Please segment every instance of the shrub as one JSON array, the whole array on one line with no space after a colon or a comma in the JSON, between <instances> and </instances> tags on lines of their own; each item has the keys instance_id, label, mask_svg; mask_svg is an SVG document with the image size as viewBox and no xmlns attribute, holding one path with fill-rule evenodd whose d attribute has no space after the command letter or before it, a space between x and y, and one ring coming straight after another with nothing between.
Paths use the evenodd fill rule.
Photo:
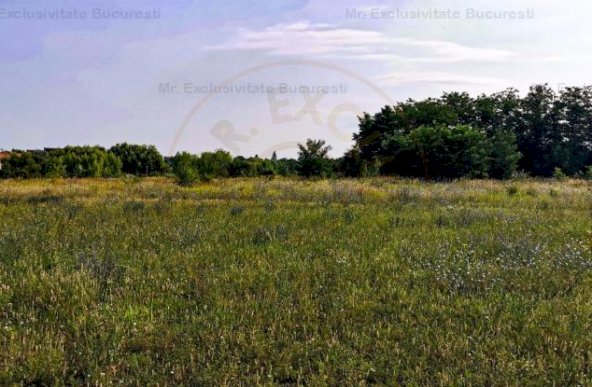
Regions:
<instances>
[{"instance_id":1,"label":"shrub","mask_svg":"<svg viewBox=\"0 0 592 387\"><path fill-rule=\"evenodd\" d=\"M126 213L130 213L139 212L143 211L145 209L145 205L144 202L136 200L132 200L124 203L123 208Z\"/></svg>"},{"instance_id":2,"label":"shrub","mask_svg":"<svg viewBox=\"0 0 592 387\"><path fill-rule=\"evenodd\" d=\"M562 180L566 178L566 176L565 174L560 168L556 167L553 172L553 177L558 180Z\"/></svg>"},{"instance_id":3,"label":"shrub","mask_svg":"<svg viewBox=\"0 0 592 387\"><path fill-rule=\"evenodd\" d=\"M124 143L122 144L117 144L110 149L110 152L117 156L121 161L121 166L123 173L131 174L139 176L145 176L159 174L166 172L168 167L164 159L155 146L141 145L136 145Z\"/></svg>"},{"instance_id":4,"label":"shrub","mask_svg":"<svg viewBox=\"0 0 592 387\"><path fill-rule=\"evenodd\" d=\"M253 244L258 245L262 245L266 244L270 242L274 239L273 234L273 230L269 228L263 227L256 229L252 239Z\"/></svg>"},{"instance_id":5,"label":"shrub","mask_svg":"<svg viewBox=\"0 0 592 387\"><path fill-rule=\"evenodd\" d=\"M518 186L514 185L512 185L507 188L507 192L509 196L513 196L517 194L518 194L519 190Z\"/></svg>"},{"instance_id":6,"label":"shrub","mask_svg":"<svg viewBox=\"0 0 592 387\"><path fill-rule=\"evenodd\" d=\"M199 177L196 168L195 164L195 160L196 156L190 154L185 152L181 152L183 153L179 153L173 158L172 163L173 172L177 178L177 180L180 185L189 185L193 184L199 180Z\"/></svg>"},{"instance_id":7,"label":"shrub","mask_svg":"<svg viewBox=\"0 0 592 387\"><path fill-rule=\"evenodd\" d=\"M481 130L465 125L451 127L440 125L442 126L422 126L407 133L397 133L389 137L383 143L383 147L393 161L385 167L403 175L422 176L427 180L435 178L486 177L489 167L488 163L491 146L485 133Z\"/></svg>"},{"instance_id":8,"label":"shrub","mask_svg":"<svg viewBox=\"0 0 592 387\"><path fill-rule=\"evenodd\" d=\"M236 216L242 214L244 211L244 207L240 206L236 206L232 208L231 207L230 213L232 216Z\"/></svg>"},{"instance_id":9,"label":"shrub","mask_svg":"<svg viewBox=\"0 0 592 387\"><path fill-rule=\"evenodd\" d=\"M298 161L298 172L301 176L310 177L326 177L330 175L332 170L332 161L328 158L328 153L331 149L331 147L326 145L325 140L316 140L308 139L305 145L299 144Z\"/></svg>"},{"instance_id":10,"label":"shrub","mask_svg":"<svg viewBox=\"0 0 592 387\"><path fill-rule=\"evenodd\" d=\"M513 132L504 130L497 130L491 140L491 151L489 175L494 178L501 179L509 179L516 171L521 154L518 150L516 142L516 137Z\"/></svg>"}]
</instances>

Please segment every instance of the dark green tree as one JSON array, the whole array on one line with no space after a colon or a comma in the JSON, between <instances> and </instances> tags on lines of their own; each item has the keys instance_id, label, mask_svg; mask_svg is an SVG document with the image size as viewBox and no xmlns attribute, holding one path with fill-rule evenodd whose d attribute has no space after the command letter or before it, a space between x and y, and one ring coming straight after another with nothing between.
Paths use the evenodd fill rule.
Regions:
<instances>
[{"instance_id":1,"label":"dark green tree","mask_svg":"<svg viewBox=\"0 0 592 387\"><path fill-rule=\"evenodd\" d=\"M189 185L193 184L199 180L199 174L197 170L197 166L198 160L197 156L190 154L186 152L180 152L175 155L171 160L172 168L173 172L176 177L179 184L184 185Z\"/></svg>"},{"instance_id":2,"label":"dark green tree","mask_svg":"<svg viewBox=\"0 0 592 387\"><path fill-rule=\"evenodd\" d=\"M298 172L301 176L310 177L316 176L319 177L326 177L330 175L332 171L332 163L328 156L328 153L331 149L324 140L319 140L307 139L306 144L298 144L299 149L298 156Z\"/></svg>"},{"instance_id":3,"label":"dark green tree","mask_svg":"<svg viewBox=\"0 0 592 387\"><path fill-rule=\"evenodd\" d=\"M521 155L517 147L515 134L512 131L503 129L498 129L493 135L491 139L491 149L489 173L490 177L501 179L508 179L516 172Z\"/></svg>"},{"instance_id":4,"label":"dark green tree","mask_svg":"<svg viewBox=\"0 0 592 387\"><path fill-rule=\"evenodd\" d=\"M168 167L164 159L155 146L141 145L133 145L125 143L113 146L110 151L118 157L122 162L122 169L123 173L136 175L139 176L148 176L161 174L167 172Z\"/></svg>"},{"instance_id":5,"label":"dark green tree","mask_svg":"<svg viewBox=\"0 0 592 387\"><path fill-rule=\"evenodd\" d=\"M221 150L217 150L214 152L203 152L197 160L197 168L200 178L206 180L228 177L230 174L230 169L232 161L232 157L229 152Z\"/></svg>"},{"instance_id":6,"label":"dark green tree","mask_svg":"<svg viewBox=\"0 0 592 387\"><path fill-rule=\"evenodd\" d=\"M518 112L519 122L516 129L516 133L520 151L523 155L519 166L535 175L547 176L551 176L556 166L551 155L553 150L561 140L561 135L557 125L558 117L557 110L555 109L556 93L547 85L539 85L531 87L526 97L522 99Z\"/></svg>"},{"instance_id":7,"label":"dark green tree","mask_svg":"<svg viewBox=\"0 0 592 387\"><path fill-rule=\"evenodd\" d=\"M400 162L402 154L405 165L400 169L403 175L421 176L428 180L434 178L487 177L488 159L490 151L490 144L484 132L467 125L459 125L451 127L441 126L422 126L406 134L395 134L382 143L386 151L391 152L395 163Z\"/></svg>"}]
</instances>

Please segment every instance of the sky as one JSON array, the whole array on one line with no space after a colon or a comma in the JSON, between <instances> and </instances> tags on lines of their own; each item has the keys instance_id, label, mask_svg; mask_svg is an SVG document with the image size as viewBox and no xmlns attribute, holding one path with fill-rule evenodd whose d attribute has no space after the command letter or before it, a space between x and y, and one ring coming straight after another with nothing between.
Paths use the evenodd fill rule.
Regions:
<instances>
[{"instance_id":1,"label":"sky","mask_svg":"<svg viewBox=\"0 0 592 387\"><path fill-rule=\"evenodd\" d=\"M546 83L559 92L564 87L592 84L592 22L592 2L583 0L497 0L446 1L376 0L309 1L303 0L112 0L62 1L0 0L0 149L33 149L71 145L100 145L106 147L123 142L156 145L163 154L172 155L179 151L201 152L225 149L236 155L269 157L273 151L288 158L296 154L297 144L309 138L325 139L333 148L332 155L339 156L352 145L351 137L357 128L357 116L400 101L440 96L443 92L466 91L474 95L497 92L513 86L525 94L532 84Z\"/></svg>"}]
</instances>

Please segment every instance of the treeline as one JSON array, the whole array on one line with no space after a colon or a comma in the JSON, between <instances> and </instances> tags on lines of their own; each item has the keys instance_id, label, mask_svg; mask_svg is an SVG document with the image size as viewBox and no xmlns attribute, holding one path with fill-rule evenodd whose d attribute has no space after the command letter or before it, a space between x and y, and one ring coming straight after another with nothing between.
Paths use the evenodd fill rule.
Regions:
<instances>
[{"instance_id":1,"label":"treeline","mask_svg":"<svg viewBox=\"0 0 592 387\"><path fill-rule=\"evenodd\" d=\"M391 106L387 106L374 115L365 114L360 118L359 133L354 135L355 145L344 157L347 173L354 175L373 174L392 174L430 178L483 177L506 178L519 171L532 176L570 175L574 176L592 174L592 87L571 87L557 93L546 85L539 85L531 87L525 98L514 89L491 95L483 95L473 98L468 93L446 93L441 97L417 101L411 100Z\"/></svg>"},{"instance_id":2,"label":"treeline","mask_svg":"<svg viewBox=\"0 0 592 387\"><path fill-rule=\"evenodd\" d=\"M178 179L180 183L186 184L198 181L206 181L214 178L235 177L251 177L280 175L287 176L293 176L298 174L298 164L296 160L290 159L278 159L275 152L271 159L262 159L257 156L249 158L238 156L233 158L228 152L221 150L213 152L205 152L199 155L192 154L184 152L179 153L170 159L171 170Z\"/></svg>"},{"instance_id":3,"label":"treeline","mask_svg":"<svg viewBox=\"0 0 592 387\"><path fill-rule=\"evenodd\" d=\"M519 172L525 175L547 177L575 176L592 178L592 87L571 87L557 93L546 85L531 86L527 96L521 97L516 89L510 89L496 94L473 97L466 93L446 93L441 97L417 101L411 100L382 108L380 112L359 117L359 132L353 135L354 146L340 158L331 159L328 154L330 148L324 141L311 139L299 146L298 159L278 159L275 153L270 159L235 157L222 150L195 155L183 152L169 158L163 157L154 146L119 144L107 149L100 147L70 147L37 151L13 151L8 158L1 160L0 178L79 177L117 177L123 175L148 176L174 174L181 183L189 184L193 182L225 177L290 176L352 177L382 175L397 175L429 179L474 178L510 178Z\"/></svg>"},{"instance_id":4,"label":"treeline","mask_svg":"<svg viewBox=\"0 0 592 387\"><path fill-rule=\"evenodd\" d=\"M97 146L69 146L65 148L23 151L14 149L7 158L1 160L0 178L52 178L119 177L124 175L145 176L159 176L173 174L186 183L202 180L227 177L251 177L276 175L291 176L297 175L299 170L297 159L278 159L275 155L270 159L263 159L256 156L248 158L238 156L233 158L230 153L222 150L195 155L183 152L171 157L163 157L155 146L141 145L132 145L124 143L107 149Z\"/></svg>"},{"instance_id":5,"label":"treeline","mask_svg":"<svg viewBox=\"0 0 592 387\"><path fill-rule=\"evenodd\" d=\"M108 149L96 146L69 146L64 148L27 151L13 150L8 158L2 160L2 168L0 172L0 177L7 178L40 178L47 177L51 178L66 177L118 177L124 174L130 174L140 176L158 175L167 173L170 169L163 157L154 146L120 144Z\"/></svg>"}]
</instances>

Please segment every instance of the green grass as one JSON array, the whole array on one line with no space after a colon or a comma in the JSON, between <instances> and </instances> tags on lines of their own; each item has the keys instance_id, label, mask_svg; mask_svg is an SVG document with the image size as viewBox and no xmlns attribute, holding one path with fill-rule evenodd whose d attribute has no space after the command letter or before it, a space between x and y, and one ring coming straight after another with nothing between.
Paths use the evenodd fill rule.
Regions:
<instances>
[{"instance_id":1,"label":"green grass","mask_svg":"<svg viewBox=\"0 0 592 387\"><path fill-rule=\"evenodd\" d=\"M0 385L22 384L253 385L451 385L592 385L592 185L583 181L465 181L441 184L383 178L313 182L284 180L222 180L192 187L180 187L165 179L0 181Z\"/></svg>"}]
</instances>

